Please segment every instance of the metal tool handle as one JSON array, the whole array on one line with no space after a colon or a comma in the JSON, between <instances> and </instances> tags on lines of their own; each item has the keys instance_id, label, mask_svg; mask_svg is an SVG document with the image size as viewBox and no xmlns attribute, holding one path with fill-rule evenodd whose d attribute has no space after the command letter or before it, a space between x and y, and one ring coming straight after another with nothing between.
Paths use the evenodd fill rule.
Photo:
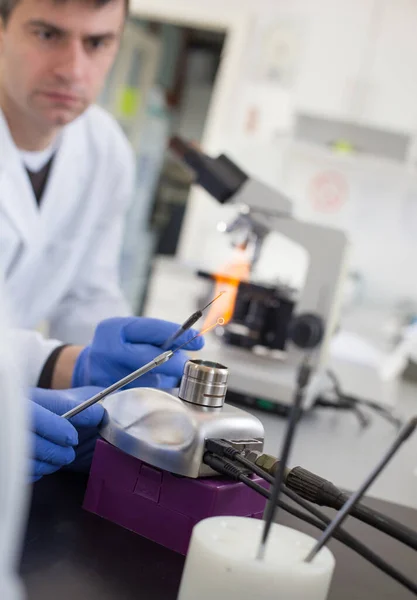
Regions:
<instances>
[{"instance_id":1,"label":"metal tool handle","mask_svg":"<svg viewBox=\"0 0 417 600\"><path fill-rule=\"evenodd\" d=\"M162 347L163 350L168 350L177 339L187 331L193 327L198 320L202 317L204 312L226 292L222 291L212 300L201 309L193 313L165 342Z\"/></svg>"},{"instance_id":2,"label":"metal tool handle","mask_svg":"<svg viewBox=\"0 0 417 600\"><path fill-rule=\"evenodd\" d=\"M201 311L197 311L182 324L176 331L173 335L168 338L162 346L162 350L168 350L176 340L193 326L201 317L203 313Z\"/></svg>"},{"instance_id":3,"label":"metal tool handle","mask_svg":"<svg viewBox=\"0 0 417 600\"><path fill-rule=\"evenodd\" d=\"M142 376L155 368L168 361L174 354L173 350L163 353L148 363L132 373L116 382L76 407L62 415L63 418L70 419L91 406L100 401L109 395Z\"/></svg>"}]
</instances>

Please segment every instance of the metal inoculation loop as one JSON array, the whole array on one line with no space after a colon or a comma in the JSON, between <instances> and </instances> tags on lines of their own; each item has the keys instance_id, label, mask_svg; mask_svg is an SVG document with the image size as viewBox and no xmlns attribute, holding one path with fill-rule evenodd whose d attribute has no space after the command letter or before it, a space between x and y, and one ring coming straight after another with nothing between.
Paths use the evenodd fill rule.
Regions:
<instances>
[{"instance_id":1,"label":"metal inoculation loop","mask_svg":"<svg viewBox=\"0 0 417 600\"><path fill-rule=\"evenodd\" d=\"M224 403L227 390L228 370L224 365L215 362L200 360L190 360L185 364L183 377L181 383L178 395L180 399L189 403L212 408L221 408Z\"/></svg>"}]
</instances>

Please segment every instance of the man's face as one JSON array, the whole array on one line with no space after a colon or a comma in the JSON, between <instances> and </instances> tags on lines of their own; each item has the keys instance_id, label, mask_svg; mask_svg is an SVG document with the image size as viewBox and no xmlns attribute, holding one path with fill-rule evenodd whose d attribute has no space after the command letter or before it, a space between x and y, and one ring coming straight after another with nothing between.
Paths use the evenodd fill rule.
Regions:
<instances>
[{"instance_id":1,"label":"man's face","mask_svg":"<svg viewBox=\"0 0 417 600\"><path fill-rule=\"evenodd\" d=\"M12 12L6 25L0 26L0 86L2 90L18 109L44 127L62 126L70 122L82 113L98 96L117 52L125 18L125 5L123 0L114 0L102 6L96 6L94 2L69 0L61 3L50 0L21 0Z\"/></svg>"}]
</instances>

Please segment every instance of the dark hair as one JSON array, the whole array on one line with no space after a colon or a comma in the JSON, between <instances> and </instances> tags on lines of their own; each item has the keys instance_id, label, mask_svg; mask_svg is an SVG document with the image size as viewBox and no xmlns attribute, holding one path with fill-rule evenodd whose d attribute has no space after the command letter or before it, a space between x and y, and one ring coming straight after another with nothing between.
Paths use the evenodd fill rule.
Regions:
<instances>
[{"instance_id":1,"label":"dark hair","mask_svg":"<svg viewBox=\"0 0 417 600\"><path fill-rule=\"evenodd\" d=\"M7 22L12 12L20 0L0 0L0 18L2 18L4 22ZM103 6L115 0L82 0L94 3L98 7ZM130 0L124 0L127 14L129 10L129 4ZM69 0L54 0L54 2L59 3L65 2Z\"/></svg>"}]
</instances>

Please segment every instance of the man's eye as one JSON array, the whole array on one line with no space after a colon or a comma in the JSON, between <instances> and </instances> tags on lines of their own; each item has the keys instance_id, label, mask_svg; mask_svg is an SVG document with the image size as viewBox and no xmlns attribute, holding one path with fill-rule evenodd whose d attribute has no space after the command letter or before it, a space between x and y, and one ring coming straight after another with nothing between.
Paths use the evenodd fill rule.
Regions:
<instances>
[{"instance_id":1,"label":"man's eye","mask_svg":"<svg viewBox=\"0 0 417 600\"><path fill-rule=\"evenodd\" d=\"M93 39L89 41L89 44L92 49L97 49L103 45L103 40L97 39Z\"/></svg>"},{"instance_id":2,"label":"man's eye","mask_svg":"<svg viewBox=\"0 0 417 600\"><path fill-rule=\"evenodd\" d=\"M37 36L38 37L42 40L47 41L58 38L57 33L57 32L51 30L41 29L35 32Z\"/></svg>"},{"instance_id":3,"label":"man's eye","mask_svg":"<svg viewBox=\"0 0 417 600\"><path fill-rule=\"evenodd\" d=\"M106 47L110 44L110 40L106 38L92 38L88 40L87 41L87 45L88 49L93 51L101 49Z\"/></svg>"}]
</instances>

